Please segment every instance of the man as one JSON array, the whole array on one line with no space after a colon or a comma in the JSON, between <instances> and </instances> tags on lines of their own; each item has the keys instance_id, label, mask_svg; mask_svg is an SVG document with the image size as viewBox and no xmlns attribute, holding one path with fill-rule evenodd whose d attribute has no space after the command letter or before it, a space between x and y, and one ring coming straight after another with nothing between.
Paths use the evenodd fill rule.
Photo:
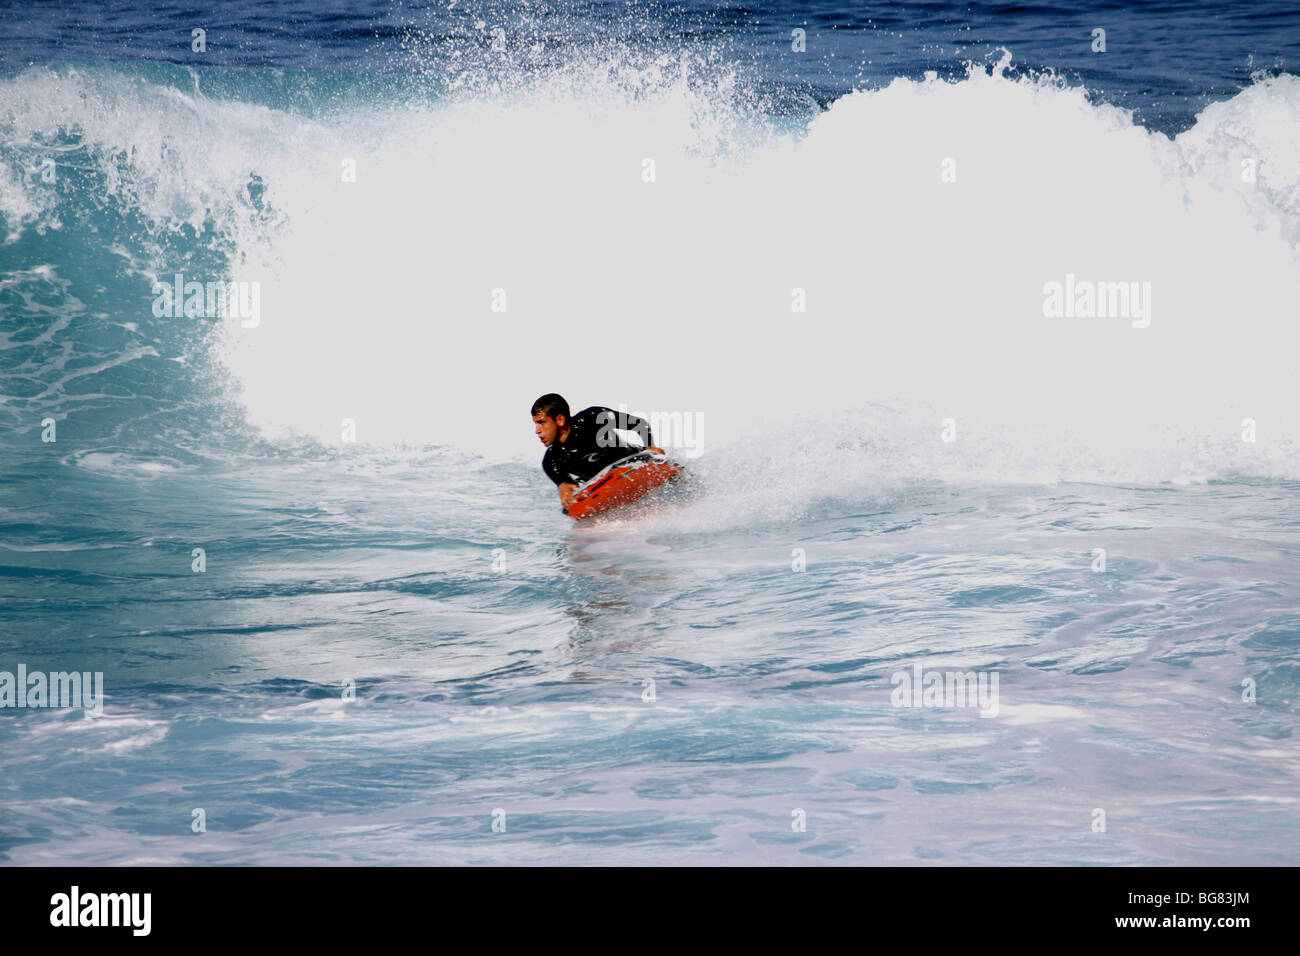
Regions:
<instances>
[{"instance_id":1,"label":"man","mask_svg":"<svg viewBox=\"0 0 1300 956\"><path fill-rule=\"evenodd\" d=\"M567 509L571 504L579 484L588 480L610 464L639 451L663 454L663 449L653 446L649 424L645 420L601 406L589 407L572 416L567 401L559 394L549 393L537 399L532 405L531 414L539 440L547 447L542 463L543 471L557 484L561 503ZM641 440L641 445L629 445L615 429L637 433Z\"/></svg>"}]
</instances>

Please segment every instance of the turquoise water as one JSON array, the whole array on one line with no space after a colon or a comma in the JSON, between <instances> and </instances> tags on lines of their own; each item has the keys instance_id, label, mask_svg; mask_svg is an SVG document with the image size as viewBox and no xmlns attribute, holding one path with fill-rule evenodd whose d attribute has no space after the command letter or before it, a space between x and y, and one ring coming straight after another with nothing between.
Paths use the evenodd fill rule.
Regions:
<instances>
[{"instance_id":1,"label":"turquoise water","mask_svg":"<svg viewBox=\"0 0 1300 956\"><path fill-rule=\"evenodd\" d=\"M6 529L6 658L105 673L104 717L29 711L5 719L5 851L11 862L88 862L761 862L1218 864L1288 862L1298 835L1294 802L1296 516L1294 484L1226 483L1182 491L1071 485L1042 489L921 486L823 505L791 521L694 530L696 503L620 525L571 529L554 509L537 507L535 474L519 465L469 467L485 499L455 489L461 467L419 454L267 464L149 477L113 464L49 503L79 543L41 542L29 512ZM969 709L893 708L891 674L914 666L997 672L1000 677L997 717ZM207 572L192 573L189 547L207 546ZM1108 547L1107 571L1092 572L1092 547ZM194 807L206 810L207 833L189 832ZM1240 700L1244 676L1257 681L1257 703ZM1107 833L1092 832L1094 809L1107 810ZM506 810L506 832L491 831L495 809ZM792 571L792 549L805 549L805 571ZM794 810L806 811L806 831L791 832Z\"/></svg>"}]
</instances>

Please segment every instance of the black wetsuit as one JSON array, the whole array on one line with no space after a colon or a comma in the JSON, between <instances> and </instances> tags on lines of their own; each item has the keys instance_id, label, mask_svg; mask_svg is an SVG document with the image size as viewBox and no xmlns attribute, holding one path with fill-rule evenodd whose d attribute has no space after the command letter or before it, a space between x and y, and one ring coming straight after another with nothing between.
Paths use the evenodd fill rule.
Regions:
<instances>
[{"instance_id":1,"label":"black wetsuit","mask_svg":"<svg viewBox=\"0 0 1300 956\"><path fill-rule=\"evenodd\" d=\"M653 444L649 423L642 419L604 407L589 407L567 419L566 423L571 431L566 441L560 442L558 437L547 450L542 461L543 470L556 484L569 483L582 484L610 464ZM612 429L620 429L637 433L643 441L641 446L626 444L621 435Z\"/></svg>"}]
</instances>

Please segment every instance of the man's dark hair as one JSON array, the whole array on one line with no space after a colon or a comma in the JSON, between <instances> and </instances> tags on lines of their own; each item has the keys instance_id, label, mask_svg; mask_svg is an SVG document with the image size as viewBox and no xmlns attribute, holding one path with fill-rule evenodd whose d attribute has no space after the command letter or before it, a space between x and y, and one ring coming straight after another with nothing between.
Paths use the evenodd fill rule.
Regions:
<instances>
[{"instance_id":1,"label":"man's dark hair","mask_svg":"<svg viewBox=\"0 0 1300 956\"><path fill-rule=\"evenodd\" d=\"M548 393L538 398L532 405L530 416L535 416L539 411L543 412L552 419L562 415L567 419L571 417L569 406L566 400L557 393Z\"/></svg>"}]
</instances>

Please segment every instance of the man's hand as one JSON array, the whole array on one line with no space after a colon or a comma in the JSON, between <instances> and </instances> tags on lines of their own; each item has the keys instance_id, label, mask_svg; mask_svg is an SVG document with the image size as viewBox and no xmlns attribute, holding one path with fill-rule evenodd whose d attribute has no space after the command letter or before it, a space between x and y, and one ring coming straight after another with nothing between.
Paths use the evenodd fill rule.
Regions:
<instances>
[{"instance_id":1,"label":"man's hand","mask_svg":"<svg viewBox=\"0 0 1300 956\"><path fill-rule=\"evenodd\" d=\"M574 495L578 487L576 483L562 483L558 485L558 491L563 507L567 509L573 504Z\"/></svg>"}]
</instances>

